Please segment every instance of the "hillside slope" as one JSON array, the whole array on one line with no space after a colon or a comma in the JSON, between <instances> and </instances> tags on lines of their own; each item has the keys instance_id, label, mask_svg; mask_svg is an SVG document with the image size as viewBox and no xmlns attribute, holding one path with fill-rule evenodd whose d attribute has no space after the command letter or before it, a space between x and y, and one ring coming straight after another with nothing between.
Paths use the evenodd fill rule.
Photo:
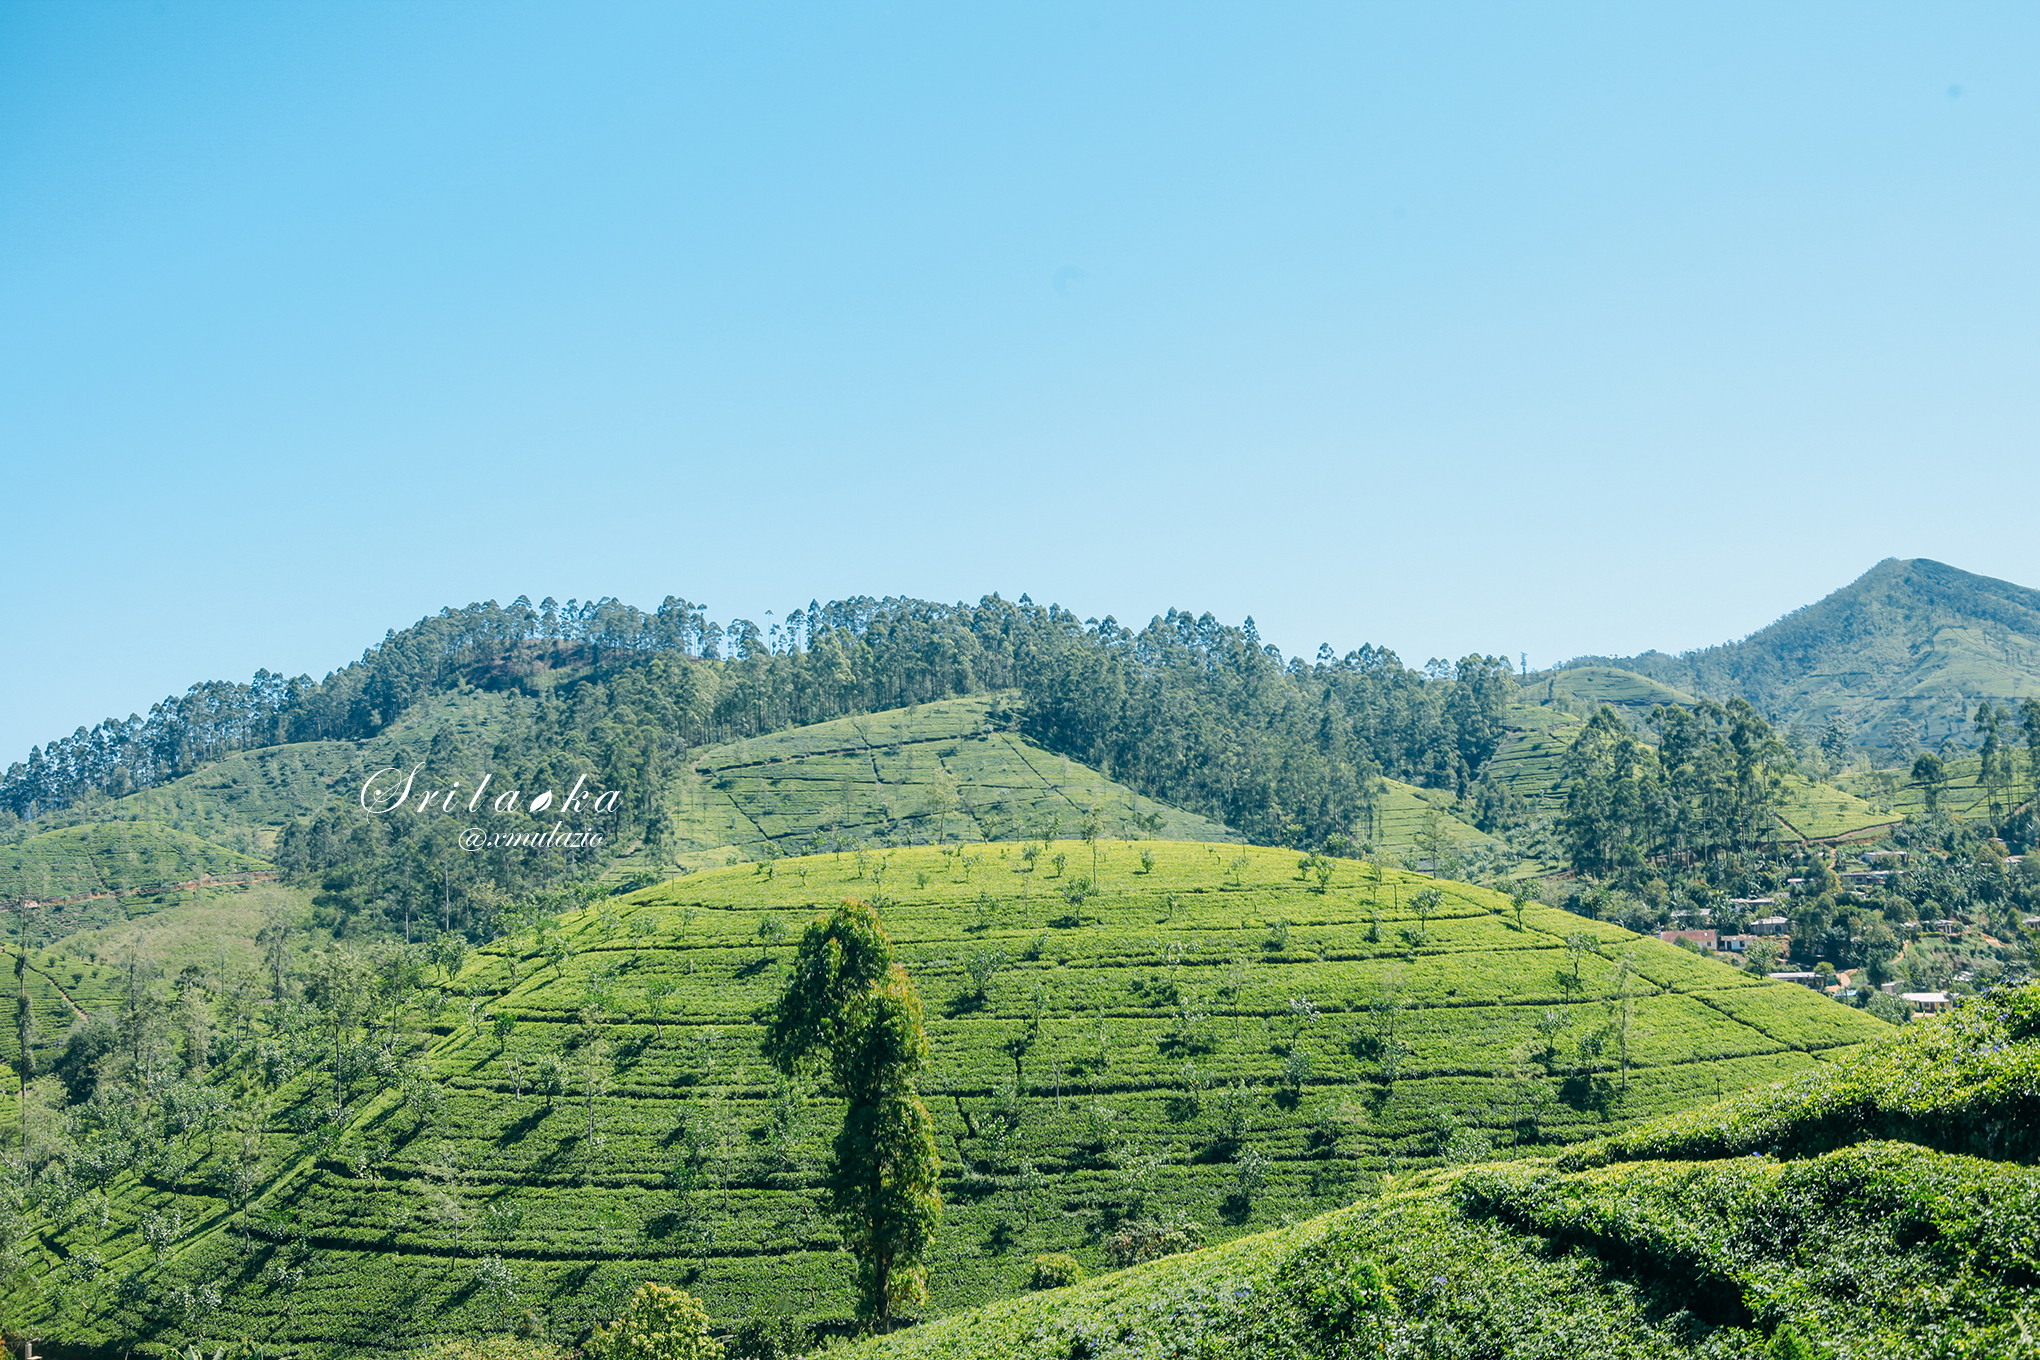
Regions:
<instances>
[{"instance_id":1,"label":"hillside slope","mask_svg":"<svg viewBox=\"0 0 2040 1360\"><path fill-rule=\"evenodd\" d=\"M1741 1358L1824 1356L1864 1360L2033 1356L2040 1336L2040 1064L2040 988L1971 1001L1798 1081L1758 1090L1553 1157L1396 1176L1376 1196L1296 1227L1128 1270L1090 1283L997 1304L856 1348L866 1360L1060 1360L1073 1356L1283 1360L1287 1357L1390 1356Z\"/></svg>"},{"instance_id":2,"label":"hillside slope","mask_svg":"<svg viewBox=\"0 0 2040 1360\"><path fill-rule=\"evenodd\" d=\"M32 1253L75 1292L41 1312L42 1336L97 1350L195 1339L190 1298L217 1297L206 1335L260 1335L301 1355L410 1345L434 1333L499 1329L527 1310L541 1333L571 1341L645 1277L685 1282L721 1320L780 1310L820 1323L849 1315L851 1266L820 1210L819 1167L841 1111L827 1093L774 1081L758 1055L755 1009L782 986L788 951L777 932L848 894L875 898L927 1005L934 1059L923 1089L940 1131L946 1219L932 1268L937 1313L1014 1293L1034 1252L1070 1251L1096 1269L1113 1234L1137 1219L1220 1240L1351 1197L1385 1174L1506 1149L1558 1148L1750 1086L1809 1073L1889 1028L1860 1012L1630 933L1530 904L1519 929L1507 899L1478 888L1337 860L1323 883L1289 851L1166 841L1096 846L1100 894L1073 903L1072 880L1093 875L1092 846L1065 840L1025 856L1017 846L915 848L794 858L700 872L474 951L447 981L402 951L315 960L308 1005L280 1008L206 1079L230 1100L210 1125L181 1125L155 1157L80 1122L81 1156L116 1169L103 1198L52 1203ZM58 1268L58 1259L94 1261L89 1278Z\"/></svg>"},{"instance_id":3,"label":"hillside slope","mask_svg":"<svg viewBox=\"0 0 2040 1360\"><path fill-rule=\"evenodd\" d=\"M1824 841L1865 836L1891 825L1919 804L1920 792L1895 778L1862 780L1863 788L1847 790L1792 773L1782 781L1775 832L1782 841ZM1565 812L1566 790L1563 773L1566 753L1583 729L1583 720L1565 709L1518 704L1506 711L1504 737L1487 771L1534 814L1553 818ZM1975 779L1976 759L1951 762L1951 782L1942 803L1952 810L1966 810L1984 797ZM1599 699L1640 722L1649 712L1639 704L1624 707L1623 694L1655 703L1657 695L1640 677L1638 686L1595 685Z\"/></svg>"},{"instance_id":4,"label":"hillside slope","mask_svg":"<svg viewBox=\"0 0 2040 1360\"><path fill-rule=\"evenodd\" d=\"M834 720L703 749L667 790L669 862L690 865L720 864L732 849L746 860L795 853L820 846L1022 839L1073 830L1094 809L1110 835L1136 835L1145 818L1157 838L1220 841L1239 839L1220 823L1146 798L1067 757L1057 756L1007 728L1013 694L995 693Z\"/></svg>"},{"instance_id":5,"label":"hillside slope","mask_svg":"<svg viewBox=\"0 0 2040 1360\"><path fill-rule=\"evenodd\" d=\"M1866 744L1887 744L1898 720L1910 721L1921 741L1931 746L1950 735L1967 738L1978 698L2013 699L2040 695L2040 591L1973 574L1927 559L1887 559L1850 584L1737 642L1672 656L1657 652L1621 659L1582 659L1620 667L1704 697L1724 699L1741 693L1777 721L1820 726L1832 716L1841 719Z\"/></svg>"},{"instance_id":6,"label":"hillside slope","mask_svg":"<svg viewBox=\"0 0 2040 1360\"><path fill-rule=\"evenodd\" d=\"M95 823L50 830L0 846L0 902L68 900L171 886L197 880L264 873L273 867L264 861L209 842L185 831L146 820Z\"/></svg>"}]
</instances>

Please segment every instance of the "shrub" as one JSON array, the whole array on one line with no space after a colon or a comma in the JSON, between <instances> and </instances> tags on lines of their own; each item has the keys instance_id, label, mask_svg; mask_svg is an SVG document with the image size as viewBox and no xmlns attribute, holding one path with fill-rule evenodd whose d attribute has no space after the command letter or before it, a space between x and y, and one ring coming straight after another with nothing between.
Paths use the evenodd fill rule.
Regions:
<instances>
[{"instance_id":1,"label":"shrub","mask_svg":"<svg viewBox=\"0 0 2040 1360\"><path fill-rule=\"evenodd\" d=\"M1291 1283L1299 1301L1321 1335L1348 1340L1361 1334L1370 1318L1393 1309L1393 1292L1378 1266L1370 1258L1315 1253L1299 1258Z\"/></svg>"},{"instance_id":2,"label":"shrub","mask_svg":"<svg viewBox=\"0 0 2040 1360\"><path fill-rule=\"evenodd\" d=\"M655 1282L646 1282L634 1292L622 1318L609 1325L596 1327L586 1350L593 1360L723 1360L724 1345L710 1335L708 1317L697 1300L685 1291Z\"/></svg>"},{"instance_id":3,"label":"shrub","mask_svg":"<svg viewBox=\"0 0 2040 1360\"><path fill-rule=\"evenodd\" d=\"M494 1336L458 1338L439 1341L420 1352L420 1360L565 1360L569 1352L556 1344L523 1337Z\"/></svg>"},{"instance_id":4,"label":"shrub","mask_svg":"<svg viewBox=\"0 0 2040 1360\"><path fill-rule=\"evenodd\" d=\"M1086 1276L1083 1267L1073 1256L1061 1253L1039 1255L1034 1258L1029 1284L1029 1289L1038 1290L1061 1288L1078 1283Z\"/></svg>"},{"instance_id":5,"label":"shrub","mask_svg":"<svg viewBox=\"0 0 2040 1360\"><path fill-rule=\"evenodd\" d=\"M791 1360L806 1353L810 1339L808 1329L793 1318L784 1314L767 1317L753 1317L742 1324L729 1344L727 1354L730 1360Z\"/></svg>"},{"instance_id":6,"label":"shrub","mask_svg":"<svg viewBox=\"0 0 2040 1360\"><path fill-rule=\"evenodd\" d=\"M1765 1352L1769 1360L1816 1360L1817 1354L1811 1345L1790 1325L1786 1324L1779 1327L1773 1335Z\"/></svg>"},{"instance_id":7,"label":"shrub","mask_svg":"<svg viewBox=\"0 0 2040 1360\"><path fill-rule=\"evenodd\" d=\"M1104 1247L1114 1266L1123 1268L1146 1261L1197 1249L1202 1245L1201 1234L1195 1225L1186 1219L1171 1220L1139 1219L1121 1225L1118 1231L1106 1239Z\"/></svg>"}]
</instances>

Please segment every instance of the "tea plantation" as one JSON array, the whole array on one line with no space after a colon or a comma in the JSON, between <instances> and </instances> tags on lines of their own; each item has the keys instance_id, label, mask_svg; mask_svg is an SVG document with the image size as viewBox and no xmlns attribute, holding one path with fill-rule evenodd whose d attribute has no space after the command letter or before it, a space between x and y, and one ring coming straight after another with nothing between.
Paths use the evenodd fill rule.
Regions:
<instances>
[{"instance_id":1,"label":"tea plantation","mask_svg":"<svg viewBox=\"0 0 2040 1360\"><path fill-rule=\"evenodd\" d=\"M692 868L738 858L756 860L839 844L1007 840L1071 831L1094 810L1109 830L1130 834L1145 821L1157 838L1217 841L1237 838L1219 823L1144 797L1082 764L1054 754L1007 729L1014 694L1001 692L843 718L702 749L667 790L669 858Z\"/></svg>"},{"instance_id":2,"label":"tea plantation","mask_svg":"<svg viewBox=\"0 0 2040 1360\"><path fill-rule=\"evenodd\" d=\"M1300 1225L927 1324L852 1351L866 1360L1061 1360L1065 1357L1521 1357L1847 1357L1851 1360L2032 1357L2040 1338L2040 1151L2040 987L1966 1001L1959 1011L1906 1026L1899 1036L1802 1077L1548 1156L1395 1175L1361 1202Z\"/></svg>"},{"instance_id":3,"label":"tea plantation","mask_svg":"<svg viewBox=\"0 0 2040 1360\"><path fill-rule=\"evenodd\" d=\"M66 900L160 888L210 877L244 876L272 869L269 864L167 825L143 820L90 823L43 832L0 846L0 903L21 899Z\"/></svg>"},{"instance_id":4,"label":"tea plantation","mask_svg":"<svg viewBox=\"0 0 2040 1360\"><path fill-rule=\"evenodd\" d=\"M820 1207L819 1168L842 1112L828 1092L776 1080L759 1055L755 1013L783 984L791 936L817 912L850 895L876 902L926 1005L934 1060L921 1090L941 1130L945 1220L931 1265L934 1316L1023 1291L1038 1253L1067 1253L1093 1272L1162 1244L1219 1243L1373 1195L1343 1217L1241 1248L1220 1271L1148 1266L1194 1283L1352 1231L1408 1239L1407 1259L1512 1239L1498 1219L1481 1219L1440 1247L1421 1225L1459 1213L1439 1166L1552 1152L1768 1083L1805 1078L1891 1030L1862 1012L1608 926L1470 887L1361 863L1223 843L1062 841L830 853L707 870L559 918L469 952L315 955L302 1002L286 1002L184 1102L162 1156L137 1157L111 1109L74 1126L76 1164L126 1168L42 1209L31 1248L42 1292L13 1302L43 1336L101 1351L246 1336L295 1355L409 1347L436 1335L512 1330L573 1342L645 1278L685 1284L721 1324L777 1313L826 1327L849 1318L851 1267ZM1583 1271L1512 1247L1558 1283Z\"/></svg>"}]
</instances>

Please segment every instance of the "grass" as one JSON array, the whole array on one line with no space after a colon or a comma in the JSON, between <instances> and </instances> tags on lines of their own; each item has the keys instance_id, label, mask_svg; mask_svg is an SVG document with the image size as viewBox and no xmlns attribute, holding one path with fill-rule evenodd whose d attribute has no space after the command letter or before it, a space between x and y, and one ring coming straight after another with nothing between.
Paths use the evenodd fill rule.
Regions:
<instances>
[{"instance_id":1,"label":"grass","mask_svg":"<svg viewBox=\"0 0 2040 1360\"><path fill-rule=\"evenodd\" d=\"M1796 774L1785 777L1778 815L1788 829L1802 839L1813 841L1861 837L1875 828L1887 828L1901 820L1901 815L1877 807L1867 800L1828 783L1812 781Z\"/></svg>"},{"instance_id":2,"label":"grass","mask_svg":"<svg viewBox=\"0 0 2040 1360\"><path fill-rule=\"evenodd\" d=\"M1630 710L1632 717L1643 717L1655 706L1693 706L1700 702L1691 695L1633 671L1607 666L1588 665L1566 668L1542 677L1543 685L1529 685L1530 696L1546 700L1562 699L1596 708L1604 704Z\"/></svg>"},{"instance_id":3,"label":"grass","mask_svg":"<svg viewBox=\"0 0 2040 1360\"><path fill-rule=\"evenodd\" d=\"M1888 821L1928 813L1927 790L1910 782L1909 772L1871 772L1846 773L1839 781L1874 807L1887 810L1883 818ZM1988 791L1980 784L1981 757L1974 754L1954 756L1946 761L1947 782L1938 794L1939 810L1960 820L1988 820ZM2035 783L2022 742L2012 751L2014 779L2009 791L2009 802L2016 807L2033 797Z\"/></svg>"},{"instance_id":4,"label":"grass","mask_svg":"<svg viewBox=\"0 0 2040 1360\"><path fill-rule=\"evenodd\" d=\"M719 1320L782 1310L819 1323L849 1314L850 1264L819 1212L818 1170L841 1111L824 1091L780 1086L758 1056L755 1010L781 986L791 946L762 943L761 923L798 924L847 894L876 899L927 1004L934 1062L923 1089L942 1137L946 1220L933 1263L934 1313L952 1313L1023 1290L1036 1254L1065 1251L1096 1272L1115 1227L1137 1216L1180 1220L1214 1243L1317 1212L1395 1178L1475 1155L1548 1153L1752 1086L1805 1075L1889 1029L1864 1014L1625 932L1532 904L1519 931L1503 897L1478 888L1339 860L1322 892L1291 851L1163 841L1100 843L1097 894L1073 905L1063 890L1092 873L1091 846L1063 840L1028 861L1016 844L819 855L704 871L562 919L558 954L528 935L486 947L418 1003L440 1112L420 1120L393 1079L335 1128L316 1026L278 1033L262 1060L288 1075L268 1098L258 1148L267 1183L244 1241L218 1184L223 1155L192 1139L183 1169L121 1172L98 1216L49 1225L50 1239L102 1271L60 1335L86 1347L187 1334L177 1291L220 1287L217 1335L260 1335L295 1353L333 1353L503 1325L476 1281L483 1258L502 1257L543 1334L570 1342L645 1277L685 1283ZM1631 964L1631 1070L1578 1049L1621 1012L1619 961ZM151 1213L186 1225L158 1265L139 1234ZM980 995L965 966L979 950L1005 955ZM1565 935L1592 932L1575 989ZM563 1088L549 1096L532 1082L548 1062L564 1064ZM656 983L675 989L656 1025L649 1005Z\"/></svg>"}]
</instances>

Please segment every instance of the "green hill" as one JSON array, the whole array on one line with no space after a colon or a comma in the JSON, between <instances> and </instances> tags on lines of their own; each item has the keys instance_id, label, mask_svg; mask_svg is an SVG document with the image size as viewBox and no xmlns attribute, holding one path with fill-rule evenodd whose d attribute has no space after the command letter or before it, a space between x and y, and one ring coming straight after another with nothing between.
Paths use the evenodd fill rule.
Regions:
<instances>
[{"instance_id":1,"label":"green hill","mask_svg":"<svg viewBox=\"0 0 2040 1360\"><path fill-rule=\"evenodd\" d=\"M120 1016L129 964L174 978L190 965L204 970L215 986L233 985L237 974L256 967L262 953L255 939L272 910L297 920L305 914L308 894L300 889L266 882L161 892L120 898L117 909L82 915L75 908L44 917L17 985L30 1006L30 1049L38 1071L50 1072L74 1028L92 1015L113 1024ZM0 1128L18 1128L19 1107L14 1085L0 1091ZM0 1062L12 1065L19 1055L19 1028L12 1022L0 1031ZM10 972L20 950L9 940L0 954ZM293 957L302 951L302 937L292 944Z\"/></svg>"},{"instance_id":2,"label":"green hill","mask_svg":"<svg viewBox=\"0 0 2040 1360\"><path fill-rule=\"evenodd\" d=\"M352 802L369 771L426 755L437 741L485 750L504 733L530 721L534 703L522 695L471 691L429 698L414 705L379 735L362 741L305 741L234 752L159 786L115 800L91 802L44 818L45 822L112 818L152 820L252 854L268 854L284 825L332 805Z\"/></svg>"},{"instance_id":3,"label":"green hill","mask_svg":"<svg viewBox=\"0 0 2040 1360\"><path fill-rule=\"evenodd\" d=\"M1138 795L1086 766L1049 752L1008 729L1013 695L1000 692L845 718L703 749L667 792L669 862L694 866L721 863L732 850L746 860L800 852L820 845L1015 840L1071 829L1093 809L1116 835L1136 834L1146 818L1157 838L1217 841L1238 839L1223 825Z\"/></svg>"},{"instance_id":4,"label":"green hill","mask_svg":"<svg viewBox=\"0 0 2040 1360\"><path fill-rule=\"evenodd\" d=\"M931 1323L854 1351L873 1360L1064 1360L1065 1356L1201 1356L1260 1360L1347 1355L1677 1357L2030 1357L2040 1332L2040 1095L2040 988L1978 1000L1793 1082L1765 1087L1551 1157L1398 1175L1360 1203L1299 1225Z\"/></svg>"},{"instance_id":5,"label":"green hill","mask_svg":"<svg viewBox=\"0 0 2040 1360\"><path fill-rule=\"evenodd\" d=\"M1979 698L2014 699L2040 695L2040 591L1969 573L1926 559L1886 559L1854 582L1737 642L1672 656L1657 652L1605 662L1707 698L1744 695L1779 724L1796 722L1815 729L1837 717L1865 744L1889 745L1898 721L1910 722L1918 740L1932 747L1951 734L1966 741Z\"/></svg>"},{"instance_id":6,"label":"green hill","mask_svg":"<svg viewBox=\"0 0 2040 1360\"><path fill-rule=\"evenodd\" d=\"M798 853L829 845L1010 841L1071 831L1095 809L1109 834L1209 841L1238 840L1237 833L1217 822L1142 795L1013 731L1012 692L998 692L833 720L695 750L663 790L665 837L660 850L613 860L611 879L643 867L695 869ZM161 821L155 832L117 829L149 824L126 819L86 823L44 835L138 843L150 834L205 835L268 849L288 822L351 805L363 779L375 769L425 758L435 747L475 753L530 720L530 700L476 691L422 702L383 734L364 742L305 742L235 753L157 788L63 815ZM1392 858L1413 858L1428 842L1442 841L1464 850L1493 845L1446 793L1385 779L1362 834ZM0 848L0 874L12 854L31 866L49 857L23 848L38 839Z\"/></svg>"},{"instance_id":7,"label":"green hill","mask_svg":"<svg viewBox=\"0 0 2040 1360\"><path fill-rule=\"evenodd\" d=\"M1693 696L1637 672L1613 666L1576 664L1547 674L1526 686L1527 696L1547 704L1564 703L1590 710L1605 705L1616 706L1639 720L1655 707L1677 705L1690 706L1698 702Z\"/></svg>"},{"instance_id":8,"label":"green hill","mask_svg":"<svg viewBox=\"0 0 2040 1360\"><path fill-rule=\"evenodd\" d=\"M1909 811L1923 810L1922 794L1891 775L1858 780L1862 787L1846 789L1795 774L1784 777L1778 812L1780 839L1818 841L1863 837L1895 823ZM1538 816L1559 816L1565 809L1564 757L1584 725L1571 709L1516 704L1506 712L1506 732L1488 771ZM1951 762L1951 779L1942 804L1953 811L1966 811L1982 801L1983 792L1976 784L1976 758ZM1639 719L1660 699L1660 690L1646 681L1634 687L1611 684L1599 687L1598 698ZM1631 707L1618 695L1640 696Z\"/></svg>"},{"instance_id":9,"label":"green hill","mask_svg":"<svg viewBox=\"0 0 2040 1360\"><path fill-rule=\"evenodd\" d=\"M927 1005L934 1060L923 1090L940 1128L947 1217L933 1265L935 1313L950 1313L1022 1288L1033 1253L1066 1250L1097 1270L1133 1221L1217 1242L1351 1198L1386 1177L1469 1157L1558 1149L1749 1087L1810 1074L1888 1027L1801 988L1769 983L1697 955L1532 904L1519 931L1507 899L1478 888L1337 860L1323 884L1290 851L1174 842L1100 843L1095 897L1065 891L1094 874L1091 846L1066 840L1027 855L1015 844L819 854L700 872L472 951L449 980L419 967L415 950L323 955L308 964L308 1004L263 1010L200 1083L220 1098L177 1095L158 1139L137 1138L131 1116L39 1117L70 1163L102 1168L105 1200L47 1199L25 1252L66 1293L20 1304L50 1340L94 1351L245 1334L300 1355L407 1346L431 1334L527 1325L570 1341L644 1277L685 1282L720 1320L782 1310L819 1323L848 1316L851 1266L819 1212L818 1167L840 1113L826 1092L773 1081L758 1055L755 1010L780 987L788 949L772 933L849 894L876 899Z\"/></svg>"},{"instance_id":10,"label":"green hill","mask_svg":"<svg viewBox=\"0 0 2040 1360\"><path fill-rule=\"evenodd\" d=\"M208 842L188 832L146 820L123 820L59 828L0 845L0 901L75 899L168 887L197 880L264 873L273 868L267 862Z\"/></svg>"}]
</instances>

